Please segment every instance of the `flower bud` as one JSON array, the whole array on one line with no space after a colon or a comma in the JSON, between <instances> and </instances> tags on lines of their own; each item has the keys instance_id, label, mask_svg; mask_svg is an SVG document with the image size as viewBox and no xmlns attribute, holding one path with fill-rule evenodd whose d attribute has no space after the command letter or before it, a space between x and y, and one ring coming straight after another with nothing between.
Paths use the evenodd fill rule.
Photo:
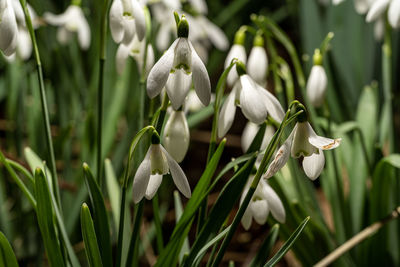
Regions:
<instances>
[{"instance_id":1,"label":"flower bud","mask_svg":"<svg viewBox=\"0 0 400 267\"><path fill-rule=\"evenodd\" d=\"M247 64L248 74L259 84L263 86L265 84L267 76L268 66L268 58L266 52L264 48L264 40L261 35L257 35L254 40L253 47L250 52Z\"/></svg>"},{"instance_id":2,"label":"flower bud","mask_svg":"<svg viewBox=\"0 0 400 267\"><path fill-rule=\"evenodd\" d=\"M165 126L163 138L163 144L165 148L168 152L177 162L181 162L184 158L188 150L190 139L190 134L189 129L185 115L183 111L179 110L180 111L173 111L167 122Z\"/></svg>"},{"instance_id":3,"label":"flower bud","mask_svg":"<svg viewBox=\"0 0 400 267\"><path fill-rule=\"evenodd\" d=\"M307 96L309 100L314 107L318 107L322 105L324 101L326 91L327 87L327 76L323 67L324 66L318 65L314 65L311 70L311 72L307 82Z\"/></svg>"}]
</instances>

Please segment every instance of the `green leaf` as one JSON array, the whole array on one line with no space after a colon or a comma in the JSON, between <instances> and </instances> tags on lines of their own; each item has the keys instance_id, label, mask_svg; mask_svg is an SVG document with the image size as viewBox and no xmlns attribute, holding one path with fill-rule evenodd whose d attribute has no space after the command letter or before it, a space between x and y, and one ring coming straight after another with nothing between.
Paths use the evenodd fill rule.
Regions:
<instances>
[{"instance_id":1,"label":"green leaf","mask_svg":"<svg viewBox=\"0 0 400 267\"><path fill-rule=\"evenodd\" d=\"M262 266L264 262L266 262L277 239L279 231L279 224L275 224L271 229L264 241L261 247L258 251L255 257L252 261L250 265L252 267Z\"/></svg>"},{"instance_id":2,"label":"green leaf","mask_svg":"<svg viewBox=\"0 0 400 267\"><path fill-rule=\"evenodd\" d=\"M1 231L0 232L0 266L9 267L17 267L19 266L17 262L17 260L11 246L8 241L7 239Z\"/></svg>"},{"instance_id":3,"label":"green leaf","mask_svg":"<svg viewBox=\"0 0 400 267\"><path fill-rule=\"evenodd\" d=\"M273 266L279 262L280 260L288 251L293 245L299 237L301 233L302 233L310 218L311 217L306 217L303 221L292 234L283 245L279 250L264 266L264 267L268 267Z\"/></svg>"},{"instance_id":4,"label":"green leaf","mask_svg":"<svg viewBox=\"0 0 400 267\"><path fill-rule=\"evenodd\" d=\"M45 165L43 160L29 147L24 148L24 154L28 164L33 174L35 172L36 168L40 168L43 169L45 174L48 181L50 192L53 193L52 190L53 192L52 178L51 173L47 166Z\"/></svg>"},{"instance_id":5,"label":"green leaf","mask_svg":"<svg viewBox=\"0 0 400 267\"><path fill-rule=\"evenodd\" d=\"M83 203L81 210L81 225L82 235L85 247L87 258L89 262L89 266L94 267L98 267L103 266L101 258L97 240L93 222L89 209L86 203ZM112 266L111 264L107 266Z\"/></svg>"},{"instance_id":6,"label":"green leaf","mask_svg":"<svg viewBox=\"0 0 400 267\"><path fill-rule=\"evenodd\" d=\"M185 266L191 266L196 256L204 245L218 233L226 219L238 200L250 174L256 158L254 154L251 159L247 161L245 165L232 177L222 190L216 202L210 211L204 225L200 231L185 262Z\"/></svg>"},{"instance_id":7,"label":"green leaf","mask_svg":"<svg viewBox=\"0 0 400 267\"><path fill-rule=\"evenodd\" d=\"M54 221L54 213L48 185L45 176L43 172L40 168L36 168L35 175L35 191L37 198L37 216L39 227L41 231L44 244L49 261L51 266L58 267L65 266L58 237L56 231L56 224Z\"/></svg>"},{"instance_id":8,"label":"green leaf","mask_svg":"<svg viewBox=\"0 0 400 267\"><path fill-rule=\"evenodd\" d=\"M110 237L110 230L107 211L105 206L104 199L102 195L101 191L88 165L84 162L83 167L85 179L91 202L92 206L94 210L94 216L95 228L99 243L98 243L101 253L101 257L105 266L112 266L112 257Z\"/></svg>"},{"instance_id":9,"label":"green leaf","mask_svg":"<svg viewBox=\"0 0 400 267\"><path fill-rule=\"evenodd\" d=\"M220 144L217 149L213 155L195 188L191 197L188 202L184 211L173 231L170 240L160 255L155 265L156 266L173 266L177 263L179 255L181 248L193 222L193 218L200 206L202 202L207 196L205 193L209 186L212 177L216 169L225 146L226 140L224 139Z\"/></svg>"},{"instance_id":10,"label":"green leaf","mask_svg":"<svg viewBox=\"0 0 400 267\"><path fill-rule=\"evenodd\" d=\"M179 192L175 190L174 193L174 198L175 214L176 222L178 222L183 213L183 209ZM189 249L190 250L188 237L186 237L184 241L183 245L179 254L179 262L182 263L182 262L184 255L189 253Z\"/></svg>"},{"instance_id":11,"label":"green leaf","mask_svg":"<svg viewBox=\"0 0 400 267\"><path fill-rule=\"evenodd\" d=\"M114 223L116 227L116 232L118 232L120 213L121 192L120 187L118 182L111 162L109 159L105 159L105 173L107 189L108 194L110 201L112 213L113 215Z\"/></svg>"}]
</instances>

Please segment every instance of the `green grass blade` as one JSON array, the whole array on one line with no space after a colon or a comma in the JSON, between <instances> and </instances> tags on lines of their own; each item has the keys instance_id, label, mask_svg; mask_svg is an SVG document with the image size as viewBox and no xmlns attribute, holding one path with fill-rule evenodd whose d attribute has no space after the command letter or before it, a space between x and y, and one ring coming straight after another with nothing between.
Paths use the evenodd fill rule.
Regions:
<instances>
[{"instance_id":1,"label":"green grass blade","mask_svg":"<svg viewBox=\"0 0 400 267\"><path fill-rule=\"evenodd\" d=\"M116 229L116 233L118 233L119 222L120 214L121 191L111 162L108 158L105 161L105 175L108 195L110 201L113 218Z\"/></svg>"},{"instance_id":2,"label":"green grass blade","mask_svg":"<svg viewBox=\"0 0 400 267\"><path fill-rule=\"evenodd\" d=\"M258 251L255 257L252 261L249 267L253 267L262 266L264 262L266 262L277 239L279 231L279 224L275 224L271 229L264 241L261 247Z\"/></svg>"},{"instance_id":3,"label":"green grass blade","mask_svg":"<svg viewBox=\"0 0 400 267\"><path fill-rule=\"evenodd\" d=\"M311 217L306 217L304 220L297 228L287 240L279 250L264 266L264 267L268 267L273 266L279 262L280 260L288 251L296 241L299 237L301 233L302 233L310 218Z\"/></svg>"},{"instance_id":4,"label":"green grass blade","mask_svg":"<svg viewBox=\"0 0 400 267\"><path fill-rule=\"evenodd\" d=\"M0 266L9 267L16 267L20 266L18 265L16 257L12 249L12 248L7 239L1 231L0 234Z\"/></svg>"},{"instance_id":5,"label":"green grass blade","mask_svg":"<svg viewBox=\"0 0 400 267\"><path fill-rule=\"evenodd\" d=\"M37 218L45 248L49 261L50 265L54 267L60 267L65 266L58 237L56 231L56 224L54 220L54 212L49 189L45 176L43 172L40 168L36 168L35 173L35 191L37 198Z\"/></svg>"},{"instance_id":6,"label":"green grass blade","mask_svg":"<svg viewBox=\"0 0 400 267\"><path fill-rule=\"evenodd\" d=\"M85 247L87 258L89 262L89 266L94 267L98 267L103 266L101 258L97 240L93 222L89 209L86 203L83 203L81 210L81 225L82 235ZM111 266L113 265L108 265Z\"/></svg>"},{"instance_id":7,"label":"green grass blade","mask_svg":"<svg viewBox=\"0 0 400 267\"><path fill-rule=\"evenodd\" d=\"M102 195L101 191L88 165L84 162L83 167L85 179L91 202L92 206L94 210L94 214L95 230L98 237L98 242L99 248L101 252L101 257L105 266L112 266L112 257L110 237L110 230L107 211L105 206L104 199Z\"/></svg>"},{"instance_id":8,"label":"green grass blade","mask_svg":"<svg viewBox=\"0 0 400 267\"><path fill-rule=\"evenodd\" d=\"M45 174L48 181L50 192L51 193L53 194L52 176L50 171L46 165L45 165L43 160L29 147L24 148L24 154L28 164L33 174L35 172L36 168L40 168L43 169Z\"/></svg>"}]
</instances>

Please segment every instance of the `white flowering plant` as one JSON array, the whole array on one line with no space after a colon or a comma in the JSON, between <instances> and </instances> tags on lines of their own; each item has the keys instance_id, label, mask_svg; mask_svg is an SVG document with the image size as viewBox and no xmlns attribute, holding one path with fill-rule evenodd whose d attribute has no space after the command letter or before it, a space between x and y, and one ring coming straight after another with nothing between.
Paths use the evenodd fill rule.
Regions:
<instances>
[{"instance_id":1,"label":"white flowering plant","mask_svg":"<svg viewBox=\"0 0 400 267\"><path fill-rule=\"evenodd\" d=\"M45 0L0 0L0 135L2 141L0 147L0 266L213 266L273 266L278 264L293 266L400 266L400 224L399 171L400 165L398 91L400 0L292 1L273 3L262 1L146 0L106 0L94 3L84 0L61 1Z\"/></svg>"}]
</instances>

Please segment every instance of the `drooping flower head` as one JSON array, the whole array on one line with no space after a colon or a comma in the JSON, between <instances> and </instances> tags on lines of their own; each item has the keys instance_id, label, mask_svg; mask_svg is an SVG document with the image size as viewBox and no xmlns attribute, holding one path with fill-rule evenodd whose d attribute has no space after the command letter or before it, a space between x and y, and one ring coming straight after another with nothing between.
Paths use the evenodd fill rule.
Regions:
<instances>
[{"instance_id":1,"label":"drooping flower head","mask_svg":"<svg viewBox=\"0 0 400 267\"><path fill-rule=\"evenodd\" d=\"M387 10L387 14L389 23L393 28L399 28L400 26L400 0L376 0L371 4L366 17L366 21L369 22L375 21L377 20L383 16L386 10Z\"/></svg>"},{"instance_id":2,"label":"drooping flower head","mask_svg":"<svg viewBox=\"0 0 400 267\"><path fill-rule=\"evenodd\" d=\"M10 56L15 52L17 44L18 38L18 28L16 20L14 11L11 4L11 0L0 0L0 49L6 56Z\"/></svg>"},{"instance_id":3,"label":"drooping flower head","mask_svg":"<svg viewBox=\"0 0 400 267\"><path fill-rule=\"evenodd\" d=\"M242 27L236 32L234 40L234 43L227 55L225 62L225 69L228 68L234 58L235 58L239 61L243 62L244 66L246 63L247 57L245 47L244 48L245 34L246 30ZM229 73L227 79L227 83L230 87L234 86L239 77L238 76L237 71L233 68L232 68Z\"/></svg>"},{"instance_id":4,"label":"drooping flower head","mask_svg":"<svg viewBox=\"0 0 400 267\"><path fill-rule=\"evenodd\" d=\"M157 96L165 86L173 108L176 110L181 107L190 88L192 81L197 95L203 104L207 106L209 104L211 96L211 87L209 77L205 66L196 52L188 38L189 32L189 25L184 14L178 22L178 37L170 47L153 67L150 72L147 81L147 92L149 97L153 98Z\"/></svg>"},{"instance_id":5,"label":"drooping flower head","mask_svg":"<svg viewBox=\"0 0 400 267\"><path fill-rule=\"evenodd\" d=\"M152 136L152 143L149 148L142 163L139 166L134 177L133 184L133 198L135 203L140 202L144 196L149 199L153 198L158 189L161 184L163 175L170 173L175 184L179 190L185 197L190 198L191 194L190 187L185 174L178 164L170 155L160 143L160 138L157 132L154 132Z\"/></svg>"},{"instance_id":6,"label":"drooping flower head","mask_svg":"<svg viewBox=\"0 0 400 267\"><path fill-rule=\"evenodd\" d=\"M323 104L325 97L328 82L326 73L322 65L322 56L319 50L320 49L316 49L313 58L314 64L311 70L310 76L309 76L306 87L307 91L307 97L311 103L315 107L319 107Z\"/></svg>"},{"instance_id":7,"label":"drooping flower head","mask_svg":"<svg viewBox=\"0 0 400 267\"><path fill-rule=\"evenodd\" d=\"M249 74L254 80L254 81L263 86L265 86L267 77L268 65L268 58L264 46L264 38L259 34L257 34L254 39L253 46L250 52L249 57L247 63L247 69Z\"/></svg>"}]
</instances>

